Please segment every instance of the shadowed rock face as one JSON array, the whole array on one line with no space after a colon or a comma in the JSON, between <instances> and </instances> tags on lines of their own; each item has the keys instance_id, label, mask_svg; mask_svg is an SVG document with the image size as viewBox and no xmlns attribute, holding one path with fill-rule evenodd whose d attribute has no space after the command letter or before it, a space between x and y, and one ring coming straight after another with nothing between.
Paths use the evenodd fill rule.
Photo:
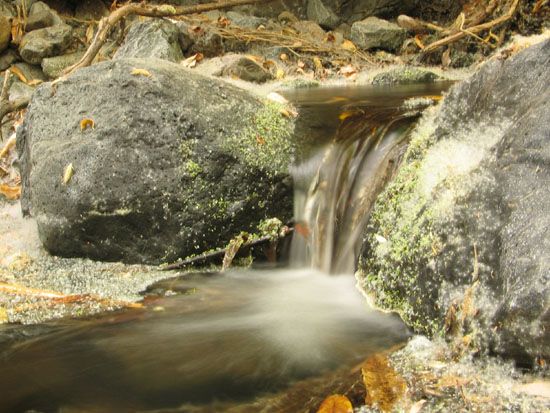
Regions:
<instances>
[{"instance_id":1,"label":"shadowed rock face","mask_svg":"<svg viewBox=\"0 0 550 413\"><path fill-rule=\"evenodd\" d=\"M550 247L550 191L550 109L547 103L550 97L549 85L550 41L546 41L505 60L492 60L470 79L455 86L437 111L426 115L413 134L411 145L399 173L378 200L367 231L358 273L363 287L381 307L399 312L408 324L418 331L459 337L467 336L473 350L488 349L524 361L538 357L548 357Z\"/></svg>"},{"instance_id":2,"label":"shadowed rock face","mask_svg":"<svg viewBox=\"0 0 550 413\"><path fill-rule=\"evenodd\" d=\"M158 263L223 245L242 230L253 230L261 219L277 215L283 222L292 215L292 190L287 168L294 152L290 138L294 124L279 113L278 107L260 101L248 93L219 81L200 76L169 62L151 59L122 59L95 65L80 71L54 87L50 84L42 85L34 95L25 124L20 130L18 139L23 185L22 205L25 212L36 217L42 242L51 253L63 256L82 256L105 260ZM93 119L94 127L83 128L83 119ZM74 174L66 173L70 164Z\"/></svg>"}]
</instances>

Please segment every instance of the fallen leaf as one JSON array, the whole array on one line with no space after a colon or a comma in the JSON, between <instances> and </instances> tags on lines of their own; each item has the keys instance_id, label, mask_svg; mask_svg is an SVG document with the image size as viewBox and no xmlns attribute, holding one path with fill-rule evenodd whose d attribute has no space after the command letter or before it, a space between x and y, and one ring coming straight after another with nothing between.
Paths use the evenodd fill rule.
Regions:
<instances>
[{"instance_id":1,"label":"fallen leaf","mask_svg":"<svg viewBox=\"0 0 550 413\"><path fill-rule=\"evenodd\" d=\"M131 72L132 75L136 76L140 76L151 77L152 75L148 70L144 69L137 68L133 68Z\"/></svg>"},{"instance_id":2,"label":"fallen leaf","mask_svg":"<svg viewBox=\"0 0 550 413\"><path fill-rule=\"evenodd\" d=\"M9 321L8 316L7 310L5 308L1 307L0 308L0 324L6 323Z\"/></svg>"},{"instance_id":3,"label":"fallen leaf","mask_svg":"<svg viewBox=\"0 0 550 413\"><path fill-rule=\"evenodd\" d=\"M343 41L341 45L342 49L346 50L347 51L353 52L357 51L357 48L355 44L349 40L348 41L347 39Z\"/></svg>"},{"instance_id":4,"label":"fallen leaf","mask_svg":"<svg viewBox=\"0 0 550 413\"><path fill-rule=\"evenodd\" d=\"M425 46L422 41L420 35L416 35L414 38L414 41L417 46L422 50L426 47Z\"/></svg>"},{"instance_id":5,"label":"fallen leaf","mask_svg":"<svg viewBox=\"0 0 550 413\"><path fill-rule=\"evenodd\" d=\"M63 184L66 185L69 183L72 178L74 174L74 168L72 162L65 167L63 177Z\"/></svg>"},{"instance_id":6,"label":"fallen leaf","mask_svg":"<svg viewBox=\"0 0 550 413\"><path fill-rule=\"evenodd\" d=\"M298 113L294 110L290 108L286 107L288 108L282 108L280 109L280 113L285 117L290 118L294 118L298 116Z\"/></svg>"},{"instance_id":7,"label":"fallen leaf","mask_svg":"<svg viewBox=\"0 0 550 413\"><path fill-rule=\"evenodd\" d=\"M18 77L20 81L26 84L28 84L28 80L21 70L16 66L11 66L10 68L10 72Z\"/></svg>"},{"instance_id":8,"label":"fallen leaf","mask_svg":"<svg viewBox=\"0 0 550 413\"><path fill-rule=\"evenodd\" d=\"M94 129L95 129L95 123L92 119L86 118L85 118L80 121L80 127L81 131L83 131L89 128Z\"/></svg>"},{"instance_id":9,"label":"fallen leaf","mask_svg":"<svg viewBox=\"0 0 550 413\"><path fill-rule=\"evenodd\" d=\"M325 40L327 42L333 42L331 43L335 42L336 39L333 33L332 32L328 32L330 33L327 33Z\"/></svg>"},{"instance_id":10,"label":"fallen leaf","mask_svg":"<svg viewBox=\"0 0 550 413\"><path fill-rule=\"evenodd\" d=\"M256 142L260 145L264 145L266 142L264 138L260 135L256 135Z\"/></svg>"},{"instance_id":11,"label":"fallen leaf","mask_svg":"<svg viewBox=\"0 0 550 413\"><path fill-rule=\"evenodd\" d=\"M285 76L285 71L283 69L279 68L276 71L275 78L278 80L280 80L284 78Z\"/></svg>"},{"instance_id":12,"label":"fallen leaf","mask_svg":"<svg viewBox=\"0 0 550 413\"><path fill-rule=\"evenodd\" d=\"M319 57L315 56L314 56L312 60L313 60L314 66L316 71L323 71L323 66L321 61Z\"/></svg>"},{"instance_id":13,"label":"fallen leaf","mask_svg":"<svg viewBox=\"0 0 550 413\"><path fill-rule=\"evenodd\" d=\"M279 57L280 60L284 62L288 61L289 59L288 55L285 53L281 53Z\"/></svg>"},{"instance_id":14,"label":"fallen leaf","mask_svg":"<svg viewBox=\"0 0 550 413\"><path fill-rule=\"evenodd\" d=\"M341 121L347 120L346 119L356 115L361 112L355 110L347 110L342 112L338 115L339 119Z\"/></svg>"},{"instance_id":15,"label":"fallen leaf","mask_svg":"<svg viewBox=\"0 0 550 413\"><path fill-rule=\"evenodd\" d=\"M4 146L0 152L0 159L4 157L9 154L10 151L15 147L16 143L16 136L14 133L7 141Z\"/></svg>"},{"instance_id":16,"label":"fallen leaf","mask_svg":"<svg viewBox=\"0 0 550 413\"><path fill-rule=\"evenodd\" d=\"M191 56L190 56L182 61L181 64L184 67L191 68L195 67L197 63L201 60L202 60L203 56L201 53L197 53Z\"/></svg>"},{"instance_id":17,"label":"fallen leaf","mask_svg":"<svg viewBox=\"0 0 550 413\"><path fill-rule=\"evenodd\" d=\"M357 74L357 69L352 65L348 65L341 67L338 72L339 74L349 78Z\"/></svg>"},{"instance_id":18,"label":"fallen leaf","mask_svg":"<svg viewBox=\"0 0 550 413\"><path fill-rule=\"evenodd\" d=\"M344 395L335 394L327 397L321 404L316 413L353 413L353 406L349 399Z\"/></svg>"},{"instance_id":19,"label":"fallen leaf","mask_svg":"<svg viewBox=\"0 0 550 413\"><path fill-rule=\"evenodd\" d=\"M2 184L0 184L0 193L8 199L11 200L16 200L20 198L21 192L21 187L19 186L10 186Z\"/></svg>"},{"instance_id":20,"label":"fallen leaf","mask_svg":"<svg viewBox=\"0 0 550 413\"><path fill-rule=\"evenodd\" d=\"M363 364L361 369L364 383L367 393L365 403L369 406L377 405L383 412L388 412L392 411L395 404L399 401L406 391L406 384L403 378L390 366L388 358L383 355L377 354L368 358Z\"/></svg>"},{"instance_id":21,"label":"fallen leaf","mask_svg":"<svg viewBox=\"0 0 550 413\"><path fill-rule=\"evenodd\" d=\"M220 16L217 21L217 26L220 27L224 28L230 25L231 23L231 22L228 18L224 16Z\"/></svg>"},{"instance_id":22,"label":"fallen leaf","mask_svg":"<svg viewBox=\"0 0 550 413\"><path fill-rule=\"evenodd\" d=\"M305 66L306 66L304 62L300 60L299 62L298 60L297 66L301 69L305 68Z\"/></svg>"}]
</instances>

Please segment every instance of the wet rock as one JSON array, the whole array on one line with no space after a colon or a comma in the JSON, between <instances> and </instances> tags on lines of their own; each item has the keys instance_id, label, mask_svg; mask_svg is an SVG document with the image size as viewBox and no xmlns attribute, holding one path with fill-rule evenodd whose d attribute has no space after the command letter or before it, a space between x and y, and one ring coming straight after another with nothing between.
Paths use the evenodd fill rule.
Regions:
<instances>
[{"instance_id":1,"label":"wet rock","mask_svg":"<svg viewBox=\"0 0 550 413\"><path fill-rule=\"evenodd\" d=\"M235 77L246 81L258 83L263 83L274 78L274 76L260 64L251 58L245 57L240 57L234 62L230 64L222 70L222 75L227 76Z\"/></svg>"},{"instance_id":2,"label":"wet rock","mask_svg":"<svg viewBox=\"0 0 550 413\"><path fill-rule=\"evenodd\" d=\"M53 10L46 4L43 2L39 1L34 3L30 9L29 15L26 22L25 29L28 32L35 30L53 26L55 25L62 24L63 22L57 13Z\"/></svg>"},{"instance_id":3,"label":"wet rock","mask_svg":"<svg viewBox=\"0 0 550 413\"><path fill-rule=\"evenodd\" d=\"M99 0L80 0L75 9L75 18L82 20L99 20L109 14L109 10L103 1Z\"/></svg>"},{"instance_id":4,"label":"wet rock","mask_svg":"<svg viewBox=\"0 0 550 413\"><path fill-rule=\"evenodd\" d=\"M324 30L316 23L312 21L306 21L299 21L292 24L292 27L299 33L301 37L314 42L322 42L326 34Z\"/></svg>"},{"instance_id":5,"label":"wet rock","mask_svg":"<svg viewBox=\"0 0 550 413\"><path fill-rule=\"evenodd\" d=\"M132 25L126 37L124 42L115 54L113 59L136 58L147 58L152 57L174 62L182 61L183 57L179 42L180 32L177 26L167 20L157 19L152 19L142 22L137 22Z\"/></svg>"},{"instance_id":6,"label":"wet rock","mask_svg":"<svg viewBox=\"0 0 550 413\"><path fill-rule=\"evenodd\" d=\"M327 6L322 0L309 0L307 7L307 13L308 19L317 23L321 26L327 29L332 29L336 28L341 21L340 18L331 7Z\"/></svg>"},{"instance_id":7,"label":"wet rock","mask_svg":"<svg viewBox=\"0 0 550 413\"><path fill-rule=\"evenodd\" d=\"M69 25L63 24L36 30L26 34L23 38L19 48L20 54L23 60L31 64L40 64L43 58L57 55L63 52L70 45L72 38L72 29Z\"/></svg>"},{"instance_id":8,"label":"wet rock","mask_svg":"<svg viewBox=\"0 0 550 413\"><path fill-rule=\"evenodd\" d=\"M34 94L23 128L19 128L18 149L20 154L23 186L22 208L36 218L41 241L52 254L66 256L84 256L102 260L159 263L224 245L240 231L253 231L261 219L277 216L284 222L292 216L292 189L288 170L293 154L293 121L281 115L279 105L263 103L251 94L220 81L199 75L176 64L157 59L121 59L100 63L78 71L57 85L53 94L51 84L41 85ZM84 119L92 119L95 127L82 130L79 123ZM146 69L147 75L131 74L134 68ZM68 179L65 171L70 163L74 174Z\"/></svg>"},{"instance_id":9,"label":"wet rock","mask_svg":"<svg viewBox=\"0 0 550 413\"><path fill-rule=\"evenodd\" d=\"M78 62L83 56L85 52L77 52L74 53L48 58L43 59L41 65L43 72L48 78L53 79L59 77L65 69L74 64Z\"/></svg>"},{"instance_id":10,"label":"wet rock","mask_svg":"<svg viewBox=\"0 0 550 413\"><path fill-rule=\"evenodd\" d=\"M372 82L374 85L393 84L400 84L423 83L432 82L438 79L440 77L430 70L414 67L399 67L379 74L375 76Z\"/></svg>"},{"instance_id":11,"label":"wet rock","mask_svg":"<svg viewBox=\"0 0 550 413\"><path fill-rule=\"evenodd\" d=\"M0 52L4 51L8 46L10 42L11 38L11 29L10 31L11 26L10 21L6 16L2 15L0 15Z\"/></svg>"},{"instance_id":12,"label":"wet rock","mask_svg":"<svg viewBox=\"0 0 550 413\"><path fill-rule=\"evenodd\" d=\"M0 71L3 71L10 67L13 63L17 62L20 58L17 53L13 50L12 49L8 49L1 53L0 56Z\"/></svg>"},{"instance_id":13,"label":"wet rock","mask_svg":"<svg viewBox=\"0 0 550 413\"><path fill-rule=\"evenodd\" d=\"M236 26L248 29L257 29L259 25L264 25L267 23L267 19L259 17L253 16L244 15L240 13L232 11L227 12L227 17L231 22L232 26Z\"/></svg>"},{"instance_id":14,"label":"wet rock","mask_svg":"<svg viewBox=\"0 0 550 413\"><path fill-rule=\"evenodd\" d=\"M224 53L225 49L224 42L220 35L212 31L208 31L201 30L193 33L192 34L193 43L189 50L190 53L202 53L206 57L211 57L218 56Z\"/></svg>"},{"instance_id":15,"label":"wet rock","mask_svg":"<svg viewBox=\"0 0 550 413\"><path fill-rule=\"evenodd\" d=\"M277 16L277 20L280 22L288 24L292 24L297 22L300 20L291 12L286 10L282 12Z\"/></svg>"},{"instance_id":16,"label":"wet rock","mask_svg":"<svg viewBox=\"0 0 550 413\"><path fill-rule=\"evenodd\" d=\"M525 362L550 356L548 344L550 293L548 278L550 271L550 191L550 108L546 103L550 97L549 82L550 44L548 40L507 59L488 62L471 78L453 87L441 106L425 117L413 134L411 144L398 174L376 202L368 228L357 274L364 288L379 306L399 313L410 326L431 335L445 335L458 340L471 351L489 350Z\"/></svg>"},{"instance_id":17,"label":"wet rock","mask_svg":"<svg viewBox=\"0 0 550 413\"><path fill-rule=\"evenodd\" d=\"M406 37L406 31L394 23L374 17L369 17L361 21L354 23L351 28L351 39L357 47L365 50L372 49L383 49L389 51L397 51L402 45Z\"/></svg>"},{"instance_id":18,"label":"wet rock","mask_svg":"<svg viewBox=\"0 0 550 413\"><path fill-rule=\"evenodd\" d=\"M17 79L11 84L9 92L9 97L10 101L14 101L18 99L23 98L30 99L34 92L35 88L26 84L22 82L18 79Z\"/></svg>"}]
</instances>

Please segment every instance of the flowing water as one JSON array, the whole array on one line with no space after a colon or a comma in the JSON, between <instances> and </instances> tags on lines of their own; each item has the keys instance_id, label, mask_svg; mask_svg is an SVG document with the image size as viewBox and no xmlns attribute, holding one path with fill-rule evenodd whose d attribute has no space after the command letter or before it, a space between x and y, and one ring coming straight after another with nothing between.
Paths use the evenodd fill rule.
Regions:
<instances>
[{"instance_id":1,"label":"flowing water","mask_svg":"<svg viewBox=\"0 0 550 413\"><path fill-rule=\"evenodd\" d=\"M303 91L288 95L311 120L312 141L304 145L302 159L295 166L297 235L293 247L294 265L302 268L233 271L223 274L191 274L158 283L145 292L145 308L111 314L87 320L70 320L48 324L42 334L0 348L0 412L123 412L174 409L169 411L193 411L189 406L212 406L209 411L225 411L214 408L219 401L243 402L264 394L280 391L294 382L344 366L352 366L371 353L386 349L405 340L409 333L397 317L371 310L355 287L352 272L358 240L375 195L387 180L405 141L407 131L416 114L401 106L408 97L437 94L440 87L416 86L402 89L323 89ZM342 276L329 276L328 272L348 273Z\"/></svg>"}]
</instances>

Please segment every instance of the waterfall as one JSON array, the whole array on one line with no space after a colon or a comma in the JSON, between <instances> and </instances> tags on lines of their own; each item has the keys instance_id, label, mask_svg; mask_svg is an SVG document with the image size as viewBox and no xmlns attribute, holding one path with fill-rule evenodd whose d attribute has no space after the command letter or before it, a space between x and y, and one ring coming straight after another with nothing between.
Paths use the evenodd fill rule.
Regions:
<instances>
[{"instance_id":1,"label":"waterfall","mask_svg":"<svg viewBox=\"0 0 550 413\"><path fill-rule=\"evenodd\" d=\"M291 249L291 264L296 267L312 267L327 273L353 273L362 235L377 196L391 177L406 146L409 133L414 122L420 112L418 107L411 111L411 105L404 105L402 99L398 104L392 99L367 106L342 107L338 115L340 123L332 139L311 151L293 166L292 171L295 182L294 209L296 230ZM425 109L427 99L423 99L420 106Z\"/></svg>"}]
</instances>

